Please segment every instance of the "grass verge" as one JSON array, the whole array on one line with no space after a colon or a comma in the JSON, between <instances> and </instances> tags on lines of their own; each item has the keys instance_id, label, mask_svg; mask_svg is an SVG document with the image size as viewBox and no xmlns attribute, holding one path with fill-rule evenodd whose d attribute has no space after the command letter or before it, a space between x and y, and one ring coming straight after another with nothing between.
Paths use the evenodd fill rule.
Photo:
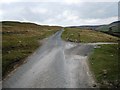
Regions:
<instances>
[{"instance_id":1,"label":"grass verge","mask_svg":"<svg viewBox=\"0 0 120 90\"><path fill-rule=\"evenodd\" d=\"M120 87L120 78L119 78L120 76L118 64L119 64L118 57L118 45L116 44L112 44L114 45L99 45L99 48L96 48L92 54L89 59L90 67L95 77L101 88L116 88Z\"/></svg>"},{"instance_id":2,"label":"grass verge","mask_svg":"<svg viewBox=\"0 0 120 90\"><path fill-rule=\"evenodd\" d=\"M91 30L84 30L77 28L65 28L63 34L62 35L62 39L67 40L65 41L78 42L88 43L99 42L117 42L118 38L104 33Z\"/></svg>"},{"instance_id":3,"label":"grass verge","mask_svg":"<svg viewBox=\"0 0 120 90\"><path fill-rule=\"evenodd\" d=\"M32 23L25 23L17 22L6 21L2 22L2 76L5 77L9 72L15 68L17 64L19 64L23 62L25 58L35 51L35 49L37 49L40 45L40 43L38 41L44 38L48 37L56 32L61 29L61 27L55 26L43 26Z\"/></svg>"}]
</instances>

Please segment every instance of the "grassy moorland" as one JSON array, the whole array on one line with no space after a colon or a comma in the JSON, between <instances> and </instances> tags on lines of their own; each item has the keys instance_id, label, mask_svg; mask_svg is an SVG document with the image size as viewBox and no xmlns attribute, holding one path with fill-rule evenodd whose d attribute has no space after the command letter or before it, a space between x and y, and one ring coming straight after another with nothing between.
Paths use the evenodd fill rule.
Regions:
<instances>
[{"instance_id":1,"label":"grassy moorland","mask_svg":"<svg viewBox=\"0 0 120 90\"><path fill-rule=\"evenodd\" d=\"M118 38L104 33L92 30L84 30L77 28L65 28L63 34L62 33L62 38L67 41L78 42L88 43L91 42L89 43L96 42L117 42Z\"/></svg>"},{"instance_id":2,"label":"grassy moorland","mask_svg":"<svg viewBox=\"0 0 120 90\"><path fill-rule=\"evenodd\" d=\"M118 44L113 44L111 45L99 45L100 48L96 48L90 57L89 60L90 65L91 69L92 70L95 77L101 88L116 88L120 87L120 80L119 76L120 77L119 69L118 52Z\"/></svg>"},{"instance_id":3,"label":"grassy moorland","mask_svg":"<svg viewBox=\"0 0 120 90\"><path fill-rule=\"evenodd\" d=\"M24 59L32 53L33 53L35 49L39 47L41 45L38 41L44 38L48 37L56 32L61 29L61 27L55 26L43 26L31 23L14 22L9 21L6 21L2 22L2 74L3 76L7 75L8 72L12 70L18 65L23 62Z\"/></svg>"}]
</instances>

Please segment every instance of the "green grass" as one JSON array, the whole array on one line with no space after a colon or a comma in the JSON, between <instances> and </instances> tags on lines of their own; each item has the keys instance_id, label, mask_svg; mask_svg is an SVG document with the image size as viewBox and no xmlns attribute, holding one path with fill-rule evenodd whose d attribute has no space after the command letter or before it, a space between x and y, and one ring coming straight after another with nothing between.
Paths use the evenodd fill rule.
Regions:
<instances>
[{"instance_id":1,"label":"green grass","mask_svg":"<svg viewBox=\"0 0 120 90\"><path fill-rule=\"evenodd\" d=\"M119 64L118 57L118 45L116 44L112 44L114 45L100 45L99 44L100 48L96 48L92 54L89 59L90 66L93 73L97 81L97 83L99 83L101 88L111 88L120 87L120 78L119 78L120 76L118 64Z\"/></svg>"},{"instance_id":2,"label":"green grass","mask_svg":"<svg viewBox=\"0 0 120 90\"><path fill-rule=\"evenodd\" d=\"M44 38L48 37L56 32L61 29L61 27L55 26L41 26L36 24L30 23L13 22L9 21L10 22L6 21L8 22L2 22L2 73L3 77L7 75L9 71L10 71L15 68L14 67L14 66L20 63L27 57L32 53L42 44L38 42L38 41Z\"/></svg>"},{"instance_id":3,"label":"green grass","mask_svg":"<svg viewBox=\"0 0 120 90\"><path fill-rule=\"evenodd\" d=\"M92 42L90 43L95 42L117 42L118 38L104 33L91 30L84 30L77 28L65 28L63 34L62 35L62 39L67 40L65 41L79 42L87 43Z\"/></svg>"}]
</instances>

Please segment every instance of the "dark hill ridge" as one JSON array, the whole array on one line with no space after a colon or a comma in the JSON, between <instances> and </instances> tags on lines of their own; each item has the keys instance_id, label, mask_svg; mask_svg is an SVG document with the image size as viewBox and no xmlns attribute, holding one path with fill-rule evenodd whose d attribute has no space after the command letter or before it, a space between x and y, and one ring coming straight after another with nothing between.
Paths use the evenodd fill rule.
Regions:
<instances>
[{"instance_id":1,"label":"dark hill ridge","mask_svg":"<svg viewBox=\"0 0 120 90\"><path fill-rule=\"evenodd\" d=\"M0 23L2 23L2 25L9 26L23 26L27 25L30 26L28 25L33 26L42 26L34 23L28 22L24 22L12 21L3 21L1 22Z\"/></svg>"},{"instance_id":2,"label":"dark hill ridge","mask_svg":"<svg viewBox=\"0 0 120 90\"><path fill-rule=\"evenodd\" d=\"M120 21L116 21L111 23L112 24L118 24L119 23L120 25Z\"/></svg>"},{"instance_id":3,"label":"dark hill ridge","mask_svg":"<svg viewBox=\"0 0 120 90\"><path fill-rule=\"evenodd\" d=\"M26 26L25 25L31 26L35 26L36 28L36 26L47 27L62 27L60 26L55 26L43 25L38 24L30 22L26 22L16 21L1 21L0 24L4 25L8 26L6 25L11 26L22 25Z\"/></svg>"},{"instance_id":4,"label":"dark hill ridge","mask_svg":"<svg viewBox=\"0 0 120 90\"><path fill-rule=\"evenodd\" d=\"M120 37L120 21L115 21L117 22L113 22L107 25L98 27L97 29L96 27L96 30L106 33L116 36Z\"/></svg>"},{"instance_id":5,"label":"dark hill ridge","mask_svg":"<svg viewBox=\"0 0 120 90\"><path fill-rule=\"evenodd\" d=\"M101 25L96 25L92 26L90 25L86 25L84 26L70 26L70 28L75 28L88 29L95 29Z\"/></svg>"},{"instance_id":6,"label":"dark hill ridge","mask_svg":"<svg viewBox=\"0 0 120 90\"><path fill-rule=\"evenodd\" d=\"M4 31L9 30L10 32L13 31L17 31L15 32L20 31L25 31L30 30L28 31L35 30L35 31L38 30L52 30L54 28L59 28L60 27L61 29L61 26L53 26L45 25L41 25L34 23L30 22L26 22L12 21L1 21L0 24L3 30ZM19 27L19 31L18 29ZM4 28L5 28L5 29L4 30ZM10 28L11 28L11 29L10 30Z\"/></svg>"}]
</instances>

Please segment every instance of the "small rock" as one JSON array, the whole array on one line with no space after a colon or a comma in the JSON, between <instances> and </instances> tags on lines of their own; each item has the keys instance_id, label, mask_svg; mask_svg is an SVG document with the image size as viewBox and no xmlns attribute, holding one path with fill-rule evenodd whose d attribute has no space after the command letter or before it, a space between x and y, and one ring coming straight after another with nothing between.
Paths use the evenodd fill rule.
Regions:
<instances>
[{"instance_id":1,"label":"small rock","mask_svg":"<svg viewBox=\"0 0 120 90\"><path fill-rule=\"evenodd\" d=\"M108 38L111 39L113 38Z\"/></svg>"},{"instance_id":2,"label":"small rock","mask_svg":"<svg viewBox=\"0 0 120 90\"><path fill-rule=\"evenodd\" d=\"M101 46L96 46L98 45L94 46L94 48L101 48Z\"/></svg>"},{"instance_id":3,"label":"small rock","mask_svg":"<svg viewBox=\"0 0 120 90\"><path fill-rule=\"evenodd\" d=\"M87 56L87 54L84 54L84 56Z\"/></svg>"},{"instance_id":4,"label":"small rock","mask_svg":"<svg viewBox=\"0 0 120 90\"><path fill-rule=\"evenodd\" d=\"M103 77L106 78L108 76L104 75Z\"/></svg>"},{"instance_id":5,"label":"small rock","mask_svg":"<svg viewBox=\"0 0 120 90\"><path fill-rule=\"evenodd\" d=\"M108 85L110 84L105 80L103 80L103 84Z\"/></svg>"},{"instance_id":6,"label":"small rock","mask_svg":"<svg viewBox=\"0 0 120 90\"><path fill-rule=\"evenodd\" d=\"M10 51L6 52L10 54L12 52Z\"/></svg>"},{"instance_id":7,"label":"small rock","mask_svg":"<svg viewBox=\"0 0 120 90\"><path fill-rule=\"evenodd\" d=\"M108 84L111 86L113 86L113 84L111 83Z\"/></svg>"},{"instance_id":8,"label":"small rock","mask_svg":"<svg viewBox=\"0 0 120 90\"><path fill-rule=\"evenodd\" d=\"M10 33L10 31L7 31L7 33Z\"/></svg>"},{"instance_id":9,"label":"small rock","mask_svg":"<svg viewBox=\"0 0 120 90\"><path fill-rule=\"evenodd\" d=\"M119 84L118 80L116 80L115 79L114 84L117 88L119 85Z\"/></svg>"},{"instance_id":10,"label":"small rock","mask_svg":"<svg viewBox=\"0 0 120 90\"><path fill-rule=\"evenodd\" d=\"M114 55L109 55L112 56Z\"/></svg>"},{"instance_id":11,"label":"small rock","mask_svg":"<svg viewBox=\"0 0 120 90\"><path fill-rule=\"evenodd\" d=\"M21 48L23 45L24 44L20 44Z\"/></svg>"},{"instance_id":12,"label":"small rock","mask_svg":"<svg viewBox=\"0 0 120 90\"><path fill-rule=\"evenodd\" d=\"M98 85L94 84L93 83L93 87L96 87Z\"/></svg>"},{"instance_id":13,"label":"small rock","mask_svg":"<svg viewBox=\"0 0 120 90\"><path fill-rule=\"evenodd\" d=\"M103 75L106 75L107 74L107 70L103 70Z\"/></svg>"},{"instance_id":14,"label":"small rock","mask_svg":"<svg viewBox=\"0 0 120 90\"><path fill-rule=\"evenodd\" d=\"M21 43L21 41L17 41L20 43Z\"/></svg>"},{"instance_id":15,"label":"small rock","mask_svg":"<svg viewBox=\"0 0 120 90\"><path fill-rule=\"evenodd\" d=\"M15 48L13 45L11 48Z\"/></svg>"}]
</instances>

